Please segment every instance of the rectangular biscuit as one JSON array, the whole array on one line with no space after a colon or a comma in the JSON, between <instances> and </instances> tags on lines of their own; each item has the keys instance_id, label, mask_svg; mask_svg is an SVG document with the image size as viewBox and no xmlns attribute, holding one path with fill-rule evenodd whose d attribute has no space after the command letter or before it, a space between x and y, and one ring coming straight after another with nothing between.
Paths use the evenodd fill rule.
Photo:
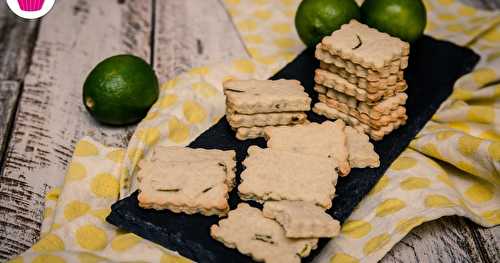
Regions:
<instances>
[{"instance_id":1,"label":"rectangular biscuit","mask_svg":"<svg viewBox=\"0 0 500 263\"><path fill-rule=\"evenodd\" d=\"M316 248L318 240L313 238L303 239L291 239L286 237L283 228L275 221L269 218L265 218L260 210L252 207L245 203L240 203L236 209L230 211L227 218L219 221L218 225L212 225L210 229L210 234L213 238L222 243L227 247L236 249L241 253L250 256L257 262L280 263L300 263L302 257L308 256L312 250Z\"/></svg>"},{"instance_id":2,"label":"rectangular biscuit","mask_svg":"<svg viewBox=\"0 0 500 263\"><path fill-rule=\"evenodd\" d=\"M324 94L319 94L319 101L326 104L326 105L352 117L369 126L374 129L378 129L384 126L390 125L392 123L398 121L401 119L407 120L406 110L404 107L400 106L387 114L378 116L378 119L371 118L368 114L358 111L358 108L350 107L349 105L339 102L335 99L330 98L323 95Z\"/></svg>"},{"instance_id":3,"label":"rectangular biscuit","mask_svg":"<svg viewBox=\"0 0 500 263\"><path fill-rule=\"evenodd\" d=\"M226 183L231 191L235 184L236 160L236 152L233 150L228 150L193 148L174 146L158 146L153 149L153 153L148 161L154 162L158 161L161 162L188 162L207 161L212 160L221 162L226 168L227 172L227 179ZM138 173L137 177L140 182L141 178ZM140 167L141 163L139 163Z\"/></svg>"},{"instance_id":4,"label":"rectangular biscuit","mask_svg":"<svg viewBox=\"0 0 500 263\"><path fill-rule=\"evenodd\" d=\"M226 183L227 178L227 174L224 167L219 161L208 160L206 161L164 162L146 162L139 172L143 174L139 186L140 191L138 196L139 206L145 208L150 208L158 210L167 209L176 213L182 212L189 214L199 213L209 216L214 215L223 216L229 211L228 198L229 188Z\"/></svg>"},{"instance_id":5,"label":"rectangular biscuit","mask_svg":"<svg viewBox=\"0 0 500 263\"><path fill-rule=\"evenodd\" d=\"M271 148L262 149L256 146L250 146L248 150L249 156L244 160L243 164L246 168L241 175L241 183L238 187L240 197L244 200L253 200L261 203L268 200L292 200L313 202L325 208L330 208L332 204L332 199L335 193L335 186L337 181L336 164L326 157L273 149Z\"/></svg>"},{"instance_id":6,"label":"rectangular biscuit","mask_svg":"<svg viewBox=\"0 0 500 263\"><path fill-rule=\"evenodd\" d=\"M293 238L309 238L334 237L338 235L340 230L340 223L325 212L323 208L321 208L310 202L298 201L270 201L264 203L263 213L264 217L276 220L285 230L286 237Z\"/></svg>"},{"instance_id":7,"label":"rectangular biscuit","mask_svg":"<svg viewBox=\"0 0 500 263\"><path fill-rule=\"evenodd\" d=\"M377 81L388 78L392 76L398 76L403 75L403 70L400 66L401 61L397 62L392 62L391 65L384 68L378 70L368 69L360 65L348 60L345 60L338 56L330 54L321 43L316 46L315 57L322 63L330 64L343 69L349 73L358 77L366 79L368 81ZM408 57L401 60L407 61Z\"/></svg>"},{"instance_id":8,"label":"rectangular biscuit","mask_svg":"<svg viewBox=\"0 0 500 263\"><path fill-rule=\"evenodd\" d=\"M224 91L226 98L227 107L233 109L235 112L243 114L269 113L274 112L292 112L309 111L311 100L308 95L304 90L299 81L295 80L288 80L282 79L280 80L230 80L223 83Z\"/></svg>"},{"instance_id":9,"label":"rectangular biscuit","mask_svg":"<svg viewBox=\"0 0 500 263\"><path fill-rule=\"evenodd\" d=\"M394 85L401 86L407 83L404 80L404 71L399 71L395 74L391 74L385 78L380 78L376 80L368 80L367 78L356 75L349 72L344 68L338 67L334 64L330 64L320 61L320 68L339 75L343 78L354 84L360 88L364 89L368 91L375 90L384 89L385 86L392 86Z\"/></svg>"},{"instance_id":10,"label":"rectangular biscuit","mask_svg":"<svg viewBox=\"0 0 500 263\"><path fill-rule=\"evenodd\" d=\"M366 68L376 70L381 69L391 64L395 59L408 56L410 51L410 45L398 38L394 37L363 24L355 20L351 20L349 23L342 25L340 29L333 32L331 35L324 38L321 43L332 55L336 55L345 60L349 60Z\"/></svg>"},{"instance_id":11,"label":"rectangular biscuit","mask_svg":"<svg viewBox=\"0 0 500 263\"><path fill-rule=\"evenodd\" d=\"M349 164L354 168L363 168L367 167L374 168L379 167L380 163L379 159L379 155L374 151L374 147L369 141L369 137L365 134L358 131L350 126L346 126L345 131L347 138L347 143L349 155Z\"/></svg>"},{"instance_id":12,"label":"rectangular biscuit","mask_svg":"<svg viewBox=\"0 0 500 263\"><path fill-rule=\"evenodd\" d=\"M370 81L367 79L350 73L344 69L337 67L333 64L328 64L320 61L320 69L324 70L328 72L336 74L350 83L361 89L365 90L369 93L375 93L384 91L388 90L403 91L407 89L407 84L404 78L404 72L400 71L396 74L392 74L385 78L381 78L374 81Z\"/></svg>"},{"instance_id":13,"label":"rectangular biscuit","mask_svg":"<svg viewBox=\"0 0 500 263\"><path fill-rule=\"evenodd\" d=\"M244 114L232 113L228 112L226 115L226 118L231 126L235 128L242 127L253 127L257 126L260 127L266 126L289 125L300 124L304 123L307 119L307 115L303 112L288 112L270 113L248 114Z\"/></svg>"},{"instance_id":14,"label":"rectangular biscuit","mask_svg":"<svg viewBox=\"0 0 500 263\"><path fill-rule=\"evenodd\" d=\"M382 139L383 137L406 123L406 118L398 119L386 126L375 129L361 122L357 119L334 108L330 107L322 102L320 102L315 104L312 111L319 115L325 116L326 118L334 120L338 119L342 119L347 124L351 126L355 129L368 135L372 140L378 141Z\"/></svg>"},{"instance_id":15,"label":"rectangular biscuit","mask_svg":"<svg viewBox=\"0 0 500 263\"><path fill-rule=\"evenodd\" d=\"M334 122L326 121L321 124L317 123L311 123L289 127L285 126L279 127L268 127L264 129L264 135L267 140L267 144L268 148L295 152L307 154L317 155L333 159L335 162L339 175L344 176L350 172L350 167L347 159L348 157L346 138L344 131L345 123L341 120Z\"/></svg>"}]
</instances>

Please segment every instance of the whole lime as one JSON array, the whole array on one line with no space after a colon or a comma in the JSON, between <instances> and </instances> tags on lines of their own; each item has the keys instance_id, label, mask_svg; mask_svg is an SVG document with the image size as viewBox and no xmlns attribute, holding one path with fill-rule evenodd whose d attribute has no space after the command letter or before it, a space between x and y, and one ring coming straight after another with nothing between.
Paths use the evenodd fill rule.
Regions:
<instances>
[{"instance_id":1,"label":"whole lime","mask_svg":"<svg viewBox=\"0 0 500 263\"><path fill-rule=\"evenodd\" d=\"M360 20L360 9L354 0L303 0L300 4L296 13L295 20L295 25L298 33L302 41L309 47L313 47L322 40L322 38L329 35L334 31L339 29L343 24L347 23L352 19Z\"/></svg>"},{"instance_id":2,"label":"whole lime","mask_svg":"<svg viewBox=\"0 0 500 263\"><path fill-rule=\"evenodd\" d=\"M421 0L366 0L361 7L361 13L364 23L381 31L384 32L408 42L413 42L422 36L426 25L426 10L424 5Z\"/></svg>"},{"instance_id":3,"label":"whole lime","mask_svg":"<svg viewBox=\"0 0 500 263\"><path fill-rule=\"evenodd\" d=\"M83 88L83 102L86 108L91 115L101 123L113 125L125 125L134 123L142 119L147 113L150 108L158 98L159 92L158 81L154 71L149 64L142 59L132 55L118 55L106 59L98 64L90 73L86 79Z\"/></svg>"}]
</instances>

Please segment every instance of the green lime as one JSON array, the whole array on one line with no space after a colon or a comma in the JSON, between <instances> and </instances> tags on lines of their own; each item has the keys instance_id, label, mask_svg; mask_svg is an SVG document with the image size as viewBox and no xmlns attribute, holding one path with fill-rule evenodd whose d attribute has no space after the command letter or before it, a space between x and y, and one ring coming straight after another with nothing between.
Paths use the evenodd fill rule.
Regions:
<instances>
[{"instance_id":1,"label":"green lime","mask_svg":"<svg viewBox=\"0 0 500 263\"><path fill-rule=\"evenodd\" d=\"M94 118L103 123L113 125L123 125L135 123L143 118L159 96L159 92L158 81L154 71L149 64L142 59L132 55L118 55L106 59L98 64L90 73L85 81L83 88L83 102L86 108Z\"/></svg>"},{"instance_id":2,"label":"green lime","mask_svg":"<svg viewBox=\"0 0 500 263\"><path fill-rule=\"evenodd\" d=\"M322 40L322 38L329 35L334 31L339 29L343 24L347 23L352 19L360 20L360 9L354 0L303 0L299 6L295 18L295 25L298 33L302 41L309 47L313 47Z\"/></svg>"},{"instance_id":3,"label":"green lime","mask_svg":"<svg viewBox=\"0 0 500 263\"><path fill-rule=\"evenodd\" d=\"M412 42L421 37L426 25L426 10L421 0L366 0L361 7L361 13L365 24L408 42Z\"/></svg>"}]
</instances>

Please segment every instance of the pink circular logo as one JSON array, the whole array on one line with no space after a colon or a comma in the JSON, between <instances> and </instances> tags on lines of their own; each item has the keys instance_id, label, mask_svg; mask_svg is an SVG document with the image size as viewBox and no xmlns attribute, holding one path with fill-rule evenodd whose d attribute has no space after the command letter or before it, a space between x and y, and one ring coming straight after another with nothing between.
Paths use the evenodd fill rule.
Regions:
<instances>
[{"instance_id":1,"label":"pink circular logo","mask_svg":"<svg viewBox=\"0 0 500 263\"><path fill-rule=\"evenodd\" d=\"M7 4L11 11L20 17L27 19L36 19L41 17L47 14L51 10L55 3L55 0L6 0Z\"/></svg>"}]
</instances>

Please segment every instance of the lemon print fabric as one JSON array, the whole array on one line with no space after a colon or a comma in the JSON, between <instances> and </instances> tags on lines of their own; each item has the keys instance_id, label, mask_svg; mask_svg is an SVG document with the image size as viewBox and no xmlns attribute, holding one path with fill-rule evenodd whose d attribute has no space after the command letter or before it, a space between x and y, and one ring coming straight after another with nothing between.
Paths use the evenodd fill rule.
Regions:
<instances>
[{"instance_id":1,"label":"lemon print fabric","mask_svg":"<svg viewBox=\"0 0 500 263\"><path fill-rule=\"evenodd\" d=\"M121 149L105 147L89 138L84 138L76 144L72 161L68 167L63 185L53 188L47 193L41 239L30 249L12 262L190 262L188 259L130 233L124 232L105 222L111 206L118 198L125 197L136 189L136 174L138 161L149 156L152 148L158 145L186 145L224 116L225 105L221 82L231 79L267 79L283 67L305 48L296 33L293 21L300 0L222 0L224 5L241 37L248 54L241 54L233 59L191 69L161 84L159 98L132 136L127 148ZM339 236L329 241L316 257L314 262L377 262L400 240L416 226L445 215L460 214L485 227L500 224L500 103L500 13L480 10L461 4L456 0L423 0L428 12L426 34L472 48L481 55L481 60L474 71L461 77L455 84L452 96L445 101L433 118L417 136L357 207L343 225Z\"/></svg>"}]
</instances>

